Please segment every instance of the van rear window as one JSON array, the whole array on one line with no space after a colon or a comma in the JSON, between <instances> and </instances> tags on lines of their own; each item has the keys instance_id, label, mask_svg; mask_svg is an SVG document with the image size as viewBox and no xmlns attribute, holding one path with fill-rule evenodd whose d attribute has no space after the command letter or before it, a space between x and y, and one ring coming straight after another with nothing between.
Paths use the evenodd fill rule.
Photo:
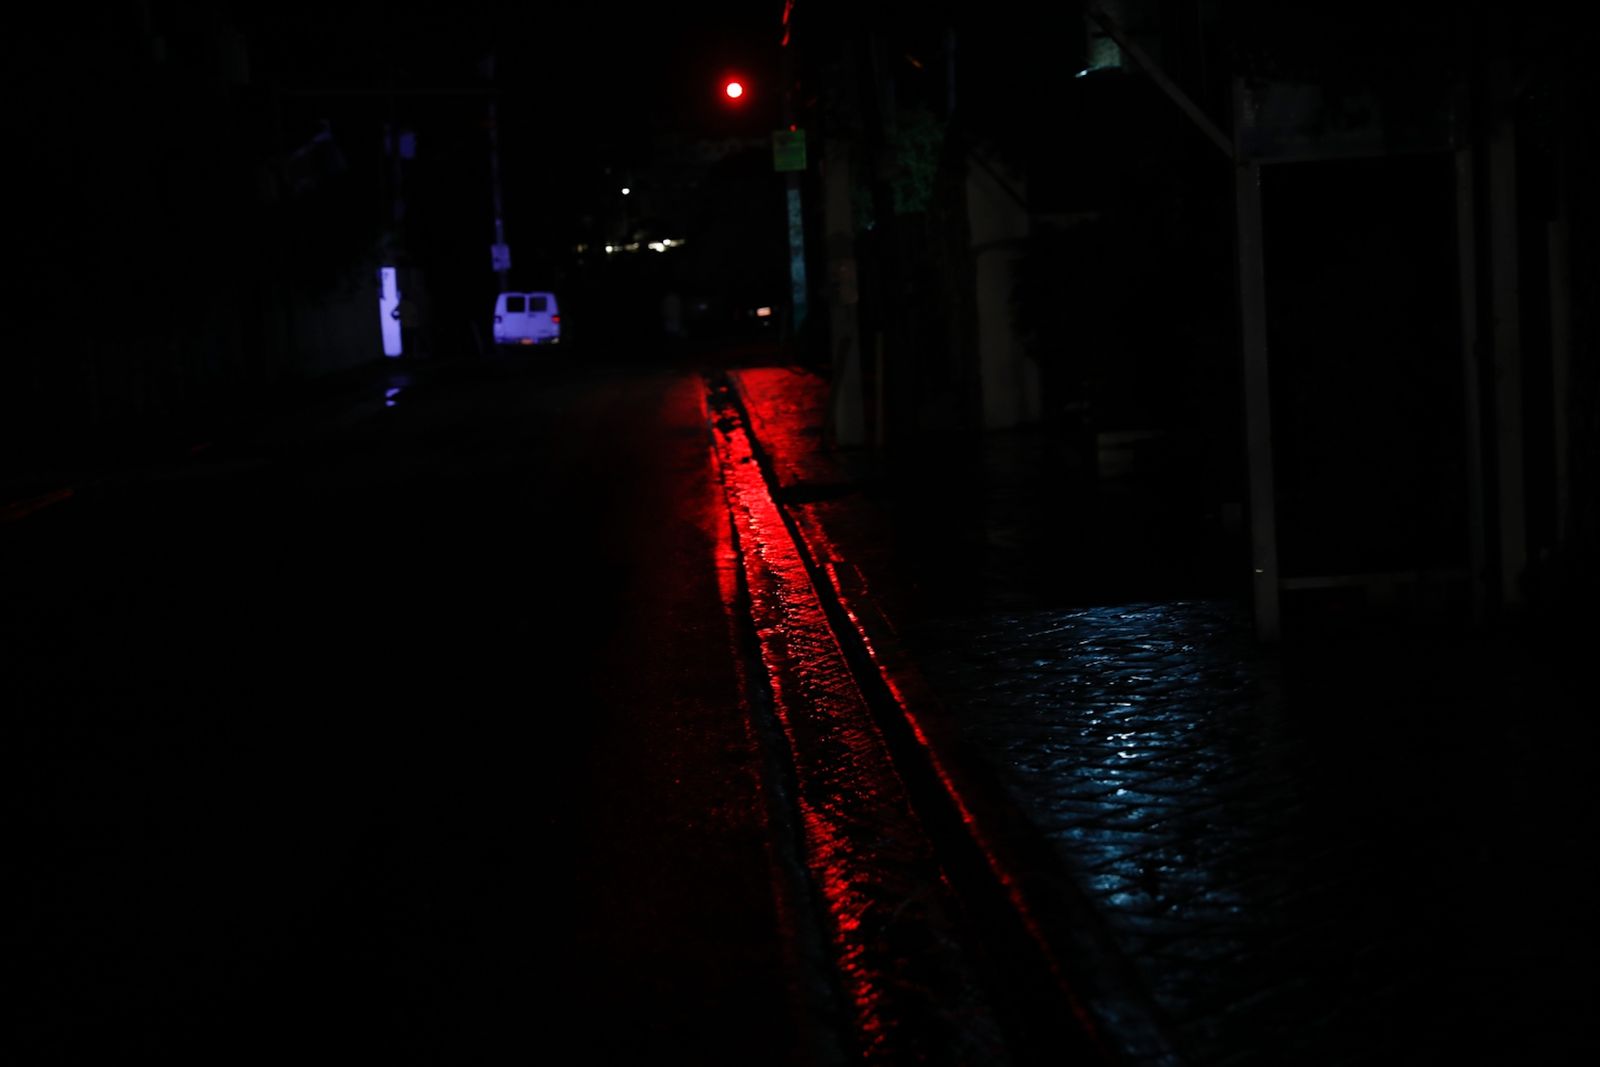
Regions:
<instances>
[{"instance_id":1,"label":"van rear window","mask_svg":"<svg viewBox=\"0 0 1600 1067\"><path fill-rule=\"evenodd\" d=\"M519 295L515 296L508 296L506 299L506 309L508 313L521 313L525 311L525 298Z\"/></svg>"},{"instance_id":2,"label":"van rear window","mask_svg":"<svg viewBox=\"0 0 1600 1067\"><path fill-rule=\"evenodd\" d=\"M543 312L547 310L547 300L544 296L532 295L528 298L529 302L529 310L533 312Z\"/></svg>"}]
</instances>

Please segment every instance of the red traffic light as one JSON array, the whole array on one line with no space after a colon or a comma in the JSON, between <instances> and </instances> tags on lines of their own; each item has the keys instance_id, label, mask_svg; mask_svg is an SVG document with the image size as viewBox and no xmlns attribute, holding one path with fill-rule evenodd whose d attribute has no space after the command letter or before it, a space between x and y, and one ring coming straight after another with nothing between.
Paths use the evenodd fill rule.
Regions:
<instances>
[{"instance_id":1,"label":"red traffic light","mask_svg":"<svg viewBox=\"0 0 1600 1067\"><path fill-rule=\"evenodd\" d=\"M721 77L719 85L719 95L723 103L728 106L742 106L747 102L750 96L751 89L749 81L741 72L725 72Z\"/></svg>"}]
</instances>

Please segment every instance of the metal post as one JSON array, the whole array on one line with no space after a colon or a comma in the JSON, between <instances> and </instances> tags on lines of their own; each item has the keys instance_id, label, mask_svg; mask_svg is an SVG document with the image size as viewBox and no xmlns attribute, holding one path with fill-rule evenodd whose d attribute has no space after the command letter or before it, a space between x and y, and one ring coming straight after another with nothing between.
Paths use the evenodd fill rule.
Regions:
<instances>
[{"instance_id":1,"label":"metal post","mask_svg":"<svg viewBox=\"0 0 1600 1067\"><path fill-rule=\"evenodd\" d=\"M1463 384L1463 429L1465 446L1470 597L1474 622L1483 622L1486 602L1487 560L1479 360L1477 270L1477 244L1475 218L1474 154L1470 146L1455 150L1455 190L1457 218L1458 274Z\"/></svg>"},{"instance_id":2,"label":"metal post","mask_svg":"<svg viewBox=\"0 0 1600 1067\"><path fill-rule=\"evenodd\" d=\"M1258 161L1243 159L1239 135L1247 121L1243 80L1234 79L1235 116L1235 183L1239 296L1251 523L1251 550L1254 611L1257 636L1262 641L1276 641L1281 634L1279 577L1276 538L1274 469L1265 308L1264 264L1262 242L1261 167Z\"/></svg>"},{"instance_id":3,"label":"metal post","mask_svg":"<svg viewBox=\"0 0 1600 1067\"><path fill-rule=\"evenodd\" d=\"M1490 68L1491 123L1489 162L1494 383L1498 488L1500 591L1503 607L1518 608L1524 600L1522 582L1527 561L1518 256L1518 217L1516 179L1516 144L1510 71L1506 60L1496 60Z\"/></svg>"},{"instance_id":4,"label":"metal post","mask_svg":"<svg viewBox=\"0 0 1600 1067\"><path fill-rule=\"evenodd\" d=\"M399 121L396 97L391 93L388 99L389 121L385 131L386 146L391 164L390 217L397 249L404 250L403 227L405 213L402 178L403 172L401 147L402 129Z\"/></svg>"},{"instance_id":5,"label":"metal post","mask_svg":"<svg viewBox=\"0 0 1600 1067\"><path fill-rule=\"evenodd\" d=\"M865 396L858 313L858 283L854 244L854 225L851 192L849 146L843 139L827 139L822 162L824 225L829 278L828 301L833 379L829 416L831 444L844 447L864 446L867 439Z\"/></svg>"},{"instance_id":6,"label":"metal post","mask_svg":"<svg viewBox=\"0 0 1600 1067\"><path fill-rule=\"evenodd\" d=\"M390 195L390 223L392 239L390 255L396 286L396 303L392 311L398 323L398 336L394 352L390 351L392 337L386 334L385 355L390 357L403 356L408 359L415 356L413 331L407 327L407 292L412 286L404 234L405 216L402 151L401 147L402 131L399 121L396 98L391 93L388 99L389 120L385 132L385 140L391 166Z\"/></svg>"},{"instance_id":7,"label":"metal post","mask_svg":"<svg viewBox=\"0 0 1600 1067\"><path fill-rule=\"evenodd\" d=\"M1571 422L1569 404L1572 357L1571 331L1572 321L1570 230L1566 148L1558 145L1556 159L1557 203L1555 217L1548 224L1548 272L1550 292L1552 382L1551 387L1555 488L1555 540L1557 550L1563 552L1570 547L1572 532Z\"/></svg>"},{"instance_id":8,"label":"metal post","mask_svg":"<svg viewBox=\"0 0 1600 1067\"><path fill-rule=\"evenodd\" d=\"M892 188L884 168L887 146L893 142L895 110L892 79L886 77L880 54L882 44L879 33L869 30L856 41L858 80L857 87L862 113L862 150L869 177L873 218L871 241L874 298L871 304L875 352L871 389L877 414L873 432L878 446L900 449L910 442L916 417L910 369L912 357L906 348L901 296L906 288L901 272L899 236Z\"/></svg>"},{"instance_id":9,"label":"metal post","mask_svg":"<svg viewBox=\"0 0 1600 1067\"><path fill-rule=\"evenodd\" d=\"M793 335L799 337L808 315L808 290L805 261L802 191L802 171L785 171L785 211L789 247L790 311L787 320ZM786 38L782 51L782 112L785 129L793 130L795 122L793 99L793 55Z\"/></svg>"},{"instance_id":10,"label":"metal post","mask_svg":"<svg viewBox=\"0 0 1600 1067\"><path fill-rule=\"evenodd\" d=\"M487 123L490 147L490 158L494 223L494 243L497 248L505 245L503 216L502 186L498 137L497 104L495 96L491 95L488 101ZM496 272L499 292L508 291L509 270L502 260Z\"/></svg>"}]
</instances>

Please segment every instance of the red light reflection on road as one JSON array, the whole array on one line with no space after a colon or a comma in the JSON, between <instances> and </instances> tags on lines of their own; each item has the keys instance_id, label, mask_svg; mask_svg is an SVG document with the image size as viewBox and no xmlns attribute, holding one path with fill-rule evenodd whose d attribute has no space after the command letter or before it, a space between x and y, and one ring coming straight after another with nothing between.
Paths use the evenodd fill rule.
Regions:
<instances>
[{"instance_id":1,"label":"red light reflection on road","mask_svg":"<svg viewBox=\"0 0 1600 1067\"><path fill-rule=\"evenodd\" d=\"M1104 1037L1028 902L1026 892L966 799L966 790L939 755L940 747L919 709L933 707L914 666L883 655L871 635L893 631L849 562L849 553L837 547L803 504L792 509L792 516L829 592L838 601L922 755L1022 925L1088 1042L1104 1051ZM806 415L810 401L803 380L782 368L758 368L740 373L740 397L773 463L783 468L790 457L803 457L817 448L816 440L795 436L819 421ZM785 545L794 559L783 558L783 564L805 572L782 516L768 494L758 464L740 452L735 477L750 488L738 494L748 504L747 519L753 529L763 531L757 543ZM842 934L855 929L860 912L854 911L848 872L829 871L829 901ZM865 1033L880 1029L882 1020L873 1014L872 998L885 976L868 972L858 974L857 1001ZM826 811L808 812L808 831L825 851L839 828L829 824ZM809 572L794 580L803 582L807 594L812 594ZM860 612L871 615L870 625Z\"/></svg>"},{"instance_id":2,"label":"red light reflection on road","mask_svg":"<svg viewBox=\"0 0 1600 1067\"><path fill-rule=\"evenodd\" d=\"M726 491L736 521L737 547L751 586L751 607L772 692L773 711L794 760L798 785L796 799L806 859L830 920L834 961L853 1010L856 1034L865 1060L883 1062L893 1041L908 1038L885 1017L885 1002L902 964L882 941L899 914L933 906L903 874L926 863L918 827L871 720L859 706L860 696L812 587L810 577L767 487L747 439L741 433L718 436Z\"/></svg>"}]
</instances>

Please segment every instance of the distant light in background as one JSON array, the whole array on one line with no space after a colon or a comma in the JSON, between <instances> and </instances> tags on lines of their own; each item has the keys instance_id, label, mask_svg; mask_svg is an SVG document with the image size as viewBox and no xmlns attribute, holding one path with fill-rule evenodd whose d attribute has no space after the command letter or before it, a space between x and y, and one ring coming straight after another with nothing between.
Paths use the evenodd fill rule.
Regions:
<instances>
[{"instance_id":1,"label":"distant light in background","mask_svg":"<svg viewBox=\"0 0 1600 1067\"><path fill-rule=\"evenodd\" d=\"M608 254L614 254L622 252L637 252L643 250L658 252L665 252L674 248L684 246L687 242L686 238L661 238L661 239L644 242L635 241L624 244L608 244L604 246L604 251ZM588 246L580 246L586 249Z\"/></svg>"},{"instance_id":2,"label":"distant light in background","mask_svg":"<svg viewBox=\"0 0 1600 1067\"><path fill-rule=\"evenodd\" d=\"M631 187L621 187L621 195L625 196L630 195L631 191Z\"/></svg>"},{"instance_id":3,"label":"distant light in background","mask_svg":"<svg viewBox=\"0 0 1600 1067\"><path fill-rule=\"evenodd\" d=\"M400 356L403 352L401 325L399 317L400 295L398 290L396 267L385 266L380 268L379 307L384 356L392 358Z\"/></svg>"},{"instance_id":4,"label":"distant light in background","mask_svg":"<svg viewBox=\"0 0 1600 1067\"><path fill-rule=\"evenodd\" d=\"M737 80L730 80L725 83L724 91L727 97L731 100L736 100L743 96L744 92L744 88L741 82Z\"/></svg>"}]
</instances>

